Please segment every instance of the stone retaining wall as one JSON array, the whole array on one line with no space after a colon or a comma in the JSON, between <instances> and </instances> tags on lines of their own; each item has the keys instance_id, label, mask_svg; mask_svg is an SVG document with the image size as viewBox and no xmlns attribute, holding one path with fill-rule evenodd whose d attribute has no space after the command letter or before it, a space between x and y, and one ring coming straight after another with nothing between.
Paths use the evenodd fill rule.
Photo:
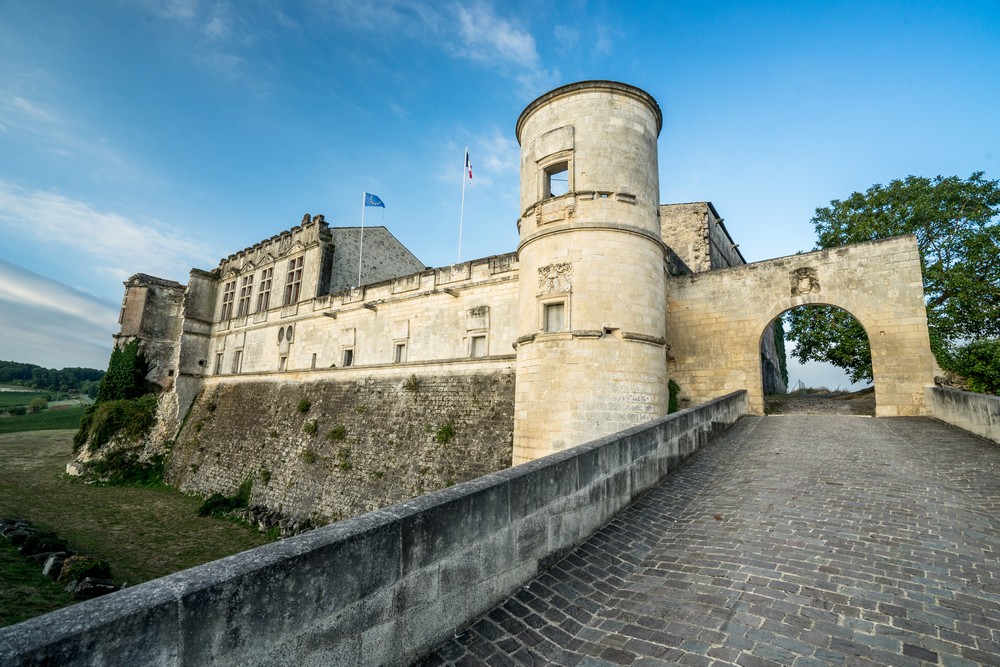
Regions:
<instances>
[{"instance_id":1,"label":"stone retaining wall","mask_svg":"<svg viewBox=\"0 0 1000 667\"><path fill-rule=\"evenodd\" d=\"M926 386L926 397L931 416L935 418L991 440L1000 444L1000 397L934 386Z\"/></svg>"},{"instance_id":2,"label":"stone retaining wall","mask_svg":"<svg viewBox=\"0 0 1000 667\"><path fill-rule=\"evenodd\" d=\"M0 664L119 665L314 665L407 664L427 652L479 614L494 606L607 522L638 495L658 483L678 463L747 413L747 392L741 391L575 448L399 504L140 585L0 630Z\"/></svg>"}]
</instances>

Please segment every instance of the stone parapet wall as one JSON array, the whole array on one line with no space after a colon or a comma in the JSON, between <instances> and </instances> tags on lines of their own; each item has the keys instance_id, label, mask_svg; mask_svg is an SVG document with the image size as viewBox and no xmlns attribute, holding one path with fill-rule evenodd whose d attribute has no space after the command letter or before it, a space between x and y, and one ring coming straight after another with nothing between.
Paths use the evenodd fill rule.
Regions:
<instances>
[{"instance_id":1,"label":"stone parapet wall","mask_svg":"<svg viewBox=\"0 0 1000 667\"><path fill-rule=\"evenodd\" d=\"M1000 444L1000 397L986 394L981 394L928 385L925 389L930 416Z\"/></svg>"},{"instance_id":2,"label":"stone parapet wall","mask_svg":"<svg viewBox=\"0 0 1000 667\"><path fill-rule=\"evenodd\" d=\"M250 503L300 523L306 520L322 524L356 515L508 467L511 462L514 389L513 358L497 360L357 369L209 380L194 404L171 450L166 475L168 482L189 492L233 494L246 479L254 479Z\"/></svg>"},{"instance_id":3,"label":"stone parapet wall","mask_svg":"<svg viewBox=\"0 0 1000 667\"><path fill-rule=\"evenodd\" d=\"M607 522L638 495L660 482L677 464L747 412L747 392L738 392L635 428L413 500L114 593L0 630L0 664L127 665L366 665L409 664L520 587Z\"/></svg>"}]
</instances>

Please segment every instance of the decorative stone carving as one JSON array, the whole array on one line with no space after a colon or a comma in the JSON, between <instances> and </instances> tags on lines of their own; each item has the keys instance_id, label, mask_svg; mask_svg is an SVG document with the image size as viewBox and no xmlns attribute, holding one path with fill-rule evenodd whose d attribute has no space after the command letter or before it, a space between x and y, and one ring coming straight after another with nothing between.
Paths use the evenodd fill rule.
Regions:
<instances>
[{"instance_id":1,"label":"decorative stone carving","mask_svg":"<svg viewBox=\"0 0 1000 667\"><path fill-rule=\"evenodd\" d=\"M811 267L802 267L794 270L790 273L791 295L796 296L806 295L820 290L820 285L817 270Z\"/></svg>"},{"instance_id":2,"label":"decorative stone carving","mask_svg":"<svg viewBox=\"0 0 1000 667\"><path fill-rule=\"evenodd\" d=\"M538 291L535 293L540 296L557 293L569 293L572 289L572 263L555 263L538 268Z\"/></svg>"}]
</instances>

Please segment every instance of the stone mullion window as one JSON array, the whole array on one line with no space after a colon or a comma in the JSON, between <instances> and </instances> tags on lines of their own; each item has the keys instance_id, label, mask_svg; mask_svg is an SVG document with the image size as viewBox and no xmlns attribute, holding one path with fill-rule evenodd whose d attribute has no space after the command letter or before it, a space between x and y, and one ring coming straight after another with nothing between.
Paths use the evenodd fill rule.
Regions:
<instances>
[{"instance_id":1,"label":"stone mullion window","mask_svg":"<svg viewBox=\"0 0 1000 667\"><path fill-rule=\"evenodd\" d=\"M222 301L222 307L220 321L231 319L233 311L233 305L235 296L236 282L237 281L233 280L226 283L224 286Z\"/></svg>"},{"instance_id":2,"label":"stone mullion window","mask_svg":"<svg viewBox=\"0 0 1000 667\"><path fill-rule=\"evenodd\" d=\"M237 317L245 317L249 312L253 283L253 274L242 277L241 281L237 312Z\"/></svg>"},{"instance_id":3,"label":"stone mullion window","mask_svg":"<svg viewBox=\"0 0 1000 667\"><path fill-rule=\"evenodd\" d=\"M303 257L298 257L289 261L284 298L284 305L289 305L297 302L300 297L302 277Z\"/></svg>"},{"instance_id":4,"label":"stone mullion window","mask_svg":"<svg viewBox=\"0 0 1000 667\"><path fill-rule=\"evenodd\" d=\"M261 275L260 290L258 296L256 312L266 311L269 307L269 303L273 274L273 267L262 271Z\"/></svg>"}]
</instances>

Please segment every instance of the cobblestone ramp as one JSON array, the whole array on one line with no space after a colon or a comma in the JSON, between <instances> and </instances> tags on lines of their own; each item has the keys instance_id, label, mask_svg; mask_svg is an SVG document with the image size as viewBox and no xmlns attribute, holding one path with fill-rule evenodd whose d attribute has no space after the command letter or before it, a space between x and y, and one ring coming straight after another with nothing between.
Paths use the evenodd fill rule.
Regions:
<instances>
[{"instance_id":1,"label":"cobblestone ramp","mask_svg":"<svg viewBox=\"0 0 1000 667\"><path fill-rule=\"evenodd\" d=\"M860 417L802 415L746 418L548 571L419 663L425 665L745 665L1000 665L1000 447L962 431L926 418L873 419Z\"/></svg>"}]
</instances>

